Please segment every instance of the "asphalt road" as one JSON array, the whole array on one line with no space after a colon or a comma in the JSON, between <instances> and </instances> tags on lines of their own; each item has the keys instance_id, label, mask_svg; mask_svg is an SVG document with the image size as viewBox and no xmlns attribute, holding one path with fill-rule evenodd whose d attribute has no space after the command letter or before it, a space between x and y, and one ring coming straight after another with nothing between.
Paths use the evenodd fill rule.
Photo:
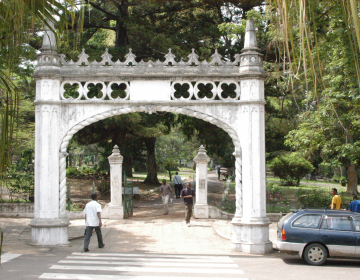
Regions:
<instances>
[{"instance_id":1,"label":"asphalt road","mask_svg":"<svg viewBox=\"0 0 360 280\"><path fill-rule=\"evenodd\" d=\"M185 279L190 280L220 279L237 280L258 280L275 279L279 280L286 279L296 280L347 279L360 279L360 260L329 260L324 266L318 267L306 265L303 260L297 256L275 253L266 256L240 255L236 256L218 255L164 254L153 254L141 252L123 253L106 252L98 250L87 253L77 250L81 247L83 240L73 241L73 247L53 248L40 248L20 255L2 264L0 272L0 279L22 280L41 279L89 279L104 280L109 279L118 280L160 280L164 279L175 280ZM7 256L3 255L3 261Z\"/></svg>"}]
</instances>

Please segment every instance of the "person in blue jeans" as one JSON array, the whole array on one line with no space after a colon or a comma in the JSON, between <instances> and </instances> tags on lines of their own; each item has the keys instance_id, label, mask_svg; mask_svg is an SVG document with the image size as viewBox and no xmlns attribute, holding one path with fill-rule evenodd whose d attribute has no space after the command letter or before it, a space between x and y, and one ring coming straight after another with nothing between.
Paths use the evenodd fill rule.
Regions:
<instances>
[{"instance_id":1,"label":"person in blue jeans","mask_svg":"<svg viewBox=\"0 0 360 280\"><path fill-rule=\"evenodd\" d=\"M106 245L103 242L101 231L102 222L101 219L101 215L102 209L101 205L97 201L97 194L91 194L91 197L92 201L86 204L85 208L83 212L85 213L85 217L86 229L84 243L84 250L85 252L89 251L88 247L91 237L94 228L97 236L98 244L98 248L102 248Z\"/></svg>"},{"instance_id":2,"label":"person in blue jeans","mask_svg":"<svg viewBox=\"0 0 360 280\"><path fill-rule=\"evenodd\" d=\"M355 212L360 213L360 199L359 201L357 195L355 195L353 196L353 200L350 204L349 210L353 212Z\"/></svg>"}]
</instances>

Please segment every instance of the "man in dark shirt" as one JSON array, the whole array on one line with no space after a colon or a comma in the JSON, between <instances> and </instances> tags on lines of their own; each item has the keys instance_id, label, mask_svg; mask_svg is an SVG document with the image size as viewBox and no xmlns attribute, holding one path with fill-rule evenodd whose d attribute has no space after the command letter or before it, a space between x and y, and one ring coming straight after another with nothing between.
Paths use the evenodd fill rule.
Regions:
<instances>
[{"instance_id":1,"label":"man in dark shirt","mask_svg":"<svg viewBox=\"0 0 360 280\"><path fill-rule=\"evenodd\" d=\"M187 182L186 189L183 189L181 193L181 197L184 198L185 210L185 215L186 225L189 226L190 226L190 220L192 212L193 202L193 198L195 197L195 193L193 189L191 189L191 184Z\"/></svg>"}]
</instances>

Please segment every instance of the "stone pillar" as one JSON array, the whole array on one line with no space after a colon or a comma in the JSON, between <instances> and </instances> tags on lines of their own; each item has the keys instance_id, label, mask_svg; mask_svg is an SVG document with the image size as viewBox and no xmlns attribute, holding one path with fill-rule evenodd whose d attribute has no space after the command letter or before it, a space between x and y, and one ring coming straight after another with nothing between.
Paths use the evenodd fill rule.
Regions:
<instances>
[{"instance_id":1,"label":"stone pillar","mask_svg":"<svg viewBox=\"0 0 360 280\"><path fill-rule=\"evenodd\" d=\"M231 247L236 250L256 254L265 254L272 251L272 244L269 240L269 227L270 221L266 214L266 183L265 160L265 141L264 80L266 76L263 66L262 57L257 46L254 24L252 20L248 20L246 25L245 44L240 57L241 100L244 101L241 106L241 139L242 151L235 151L237 174L238 177L238 170L242 169L242 182L237 178L236 190L238 199L236 213L232 221L233 227L233 233L231 241Z\"/></svg>"},{"instance_id":2,"label":"stone pillar","mask_svg":"<svg viewBox=\"0 0 360 280\"><path fill-rule=\"evenodd\" d=\"M113 149L112 154L108 158L110 166L110 180L111 196L111 200L109 206L109 219L114 220L120 220L124 218L123 208L122 203L122 166L123 158L120 153L119 149L116 144Z\"/></svg>"},{"instance_id":3,"label":"stone pillar","mask_svg":"<svg viewBox=\"0 0 360 280\"><path fill-rule=\"evenodd\" d=\"M47 28L44 37L41 52L38 56L38 64L35 70L34 76L36 80L35 121L35 164L34 168L35 184L34 219L30 221L31 231L31 244L43 246L64 246L69 245L67 229L69 222L66 216L60 216L59 167L60 158L59 149L59 144L60 96L60 80L59 76L60 70L59 57L56 51L56 43L54 33Z\"/></svg>"},{"instance_id":4,"label":"stone pillar","mask_svg":"<svg viewBox=\"0 0 360 280\"><path fill-rule=\"evenodd\" d=\"M194 208L194 218L209 218L209 207L207 201L207 165L210 160L211 159L207 156L205 148L201 145L198 152L197 156L193 159L196 164L196 190L195 195L196 193L195 200L196 202Z\"/></svg>"}]
</instances>

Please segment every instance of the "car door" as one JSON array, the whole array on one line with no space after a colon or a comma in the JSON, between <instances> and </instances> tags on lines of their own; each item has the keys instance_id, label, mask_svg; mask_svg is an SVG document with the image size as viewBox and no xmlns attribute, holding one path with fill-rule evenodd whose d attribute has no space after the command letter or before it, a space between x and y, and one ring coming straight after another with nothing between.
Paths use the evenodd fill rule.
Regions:
<instances>
[{"instance_id":1,"label":"car door","mask_svg":"<svg viewBox=\"0 0 360 280\"><path fill-rule=\"evenodd\" d=\"M357 218L353 220L355 232L356 242L356 247L355 251L356 257L360 257L360 219L358 218Z\"/></svg>"},{"instance_id":2,"label":"car door","mask_svg":"<svg viewBox=\"0 0 360 280\"><path fill-rule=\"evenodd\" d=\"M343 256L354 257L356 253L356 241L355 233L352 226L352 220L351 216L347 215L326 215L323 220L320 229L320 234L322 241L328 248L330 257Z\"/></svg>"}]
</instances>

